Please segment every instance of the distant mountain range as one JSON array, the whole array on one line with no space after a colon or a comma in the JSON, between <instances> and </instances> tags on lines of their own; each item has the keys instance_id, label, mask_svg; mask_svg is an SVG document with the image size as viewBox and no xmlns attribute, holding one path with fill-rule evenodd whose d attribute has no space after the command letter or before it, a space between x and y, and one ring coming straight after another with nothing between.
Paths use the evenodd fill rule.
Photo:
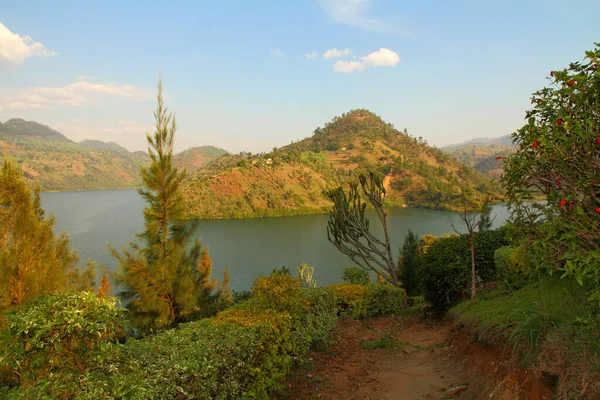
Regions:
<instances>
[{"instance_id":1,"label":"distant mountain range","mask_svg":"<svg viewBox=\"0 0 600 400\"><path fill-rule=\"evenodd\" d=\"M149 163L149 155L143 151L131 152L114 142L108 143L96 140L86 140L76 143L50 127L31 121L15 118L0 124L0 159L7 157L16 161L21 167L27 179L38 181L43 191L70 190L111 189L135 187L141 185L139 163L144 164ZM173 157L177 165L184 166L193 171L228 152L211 146L204 146L190 149Z\"/></svg>"},{"instance_id":2,"label":"distant mountain range","mask_svg":"<svg viewBox=\"0 0 600 400\"><path fill-rule=\"evenodd\" d=\"M216 147L204 146L188 149L174 156L175 164L188 170L189 174L184 190L190 218L234 218L291 215L324 212L332 206L323 191L354 180L358 171L375 170L383 174L388 203L393 206L408 206L452 210L461 207L461 189L469 188L478 196L482 196L486 188L497 194L488 177L474 169L471 159L466 160L471 166L463 164L458 160L466 153L496 152L494 141L457 145L448 155L448 148L442 150L429 146L424 142L396 129L368 110L358 109L334 118L321 128L317 128L312 136L265 154L242 153L234 155ZM39 182L43 190L65 190L110 189L136 187L141 184L139 166L149 162L149 155L143 152L130 152L119 144L92 140L76 143L55 130L35 122L12 119L0 125L0 145L3 155L18 162L27 178Z\"/></svg>"},{"instance_id":3,"label":"distant mountain range","mask_svg":"<svg viewBox=\"0 0 600 400\"><path fill-rule=\"evenodd\" d=\"M496 138L476 138L460 143L442 147L441 150L456 157L460 161L493 178L498 178L502 171L502 162L496 158L500 156L505 157L515 152L515 148L510 135L506 135Z\"/></svg>"}]
</instances>

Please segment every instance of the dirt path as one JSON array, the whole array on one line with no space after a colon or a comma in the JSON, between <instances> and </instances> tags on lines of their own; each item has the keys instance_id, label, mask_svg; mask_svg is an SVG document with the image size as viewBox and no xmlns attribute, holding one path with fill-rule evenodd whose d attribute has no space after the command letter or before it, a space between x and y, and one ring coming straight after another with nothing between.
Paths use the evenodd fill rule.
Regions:
<instances>
[{"instance_id":1,"label":"dirt path","mask_svg":"<svg viewBox=\"0 0 600 400\"><path fill-rule=\"evenodd\" d=\"M485 384L485 376L478 377L466 372L463 367L452 359L447 343L451 335L450 325L428 324L420 320L385 317L362 322L349 319L341 320L334 332L335 344L324 352L312 352L303 360L297 360L298 366L289 381L282 399L341 399L345 400L410 399L478 399ZM368 346L376 348L363 348Z\"/></svg>"}]
</instances>

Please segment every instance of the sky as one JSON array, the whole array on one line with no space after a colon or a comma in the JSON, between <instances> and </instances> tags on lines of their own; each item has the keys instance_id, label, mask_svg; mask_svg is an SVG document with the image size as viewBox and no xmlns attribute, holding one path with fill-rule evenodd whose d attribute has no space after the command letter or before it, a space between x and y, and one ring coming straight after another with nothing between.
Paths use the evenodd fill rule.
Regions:
<instances>
[{"instance_id":1,"label":"sky","mask_svg":"<svg viewBox=\"0 0 600 400\"><path fill-rule=\"evenodd\" d=\"M177 117L176 152L193 146L214 145L235 153L242 151L263 152L306 137L334 117L357 108L367 108L395 126L438 147L478 137L495 137L510 134L523 125L532 93L547 85L549 73L579 59L600 40L600 2L594 0L410 1L390 0L217 0L175 1L18 1L0 0L0 122L17 117L51 126L73 140L93 139L116 142L133 151L147 149L145 132L153 132L157 80L162 75L166 103Z\"/></svg>"}]
</instances>

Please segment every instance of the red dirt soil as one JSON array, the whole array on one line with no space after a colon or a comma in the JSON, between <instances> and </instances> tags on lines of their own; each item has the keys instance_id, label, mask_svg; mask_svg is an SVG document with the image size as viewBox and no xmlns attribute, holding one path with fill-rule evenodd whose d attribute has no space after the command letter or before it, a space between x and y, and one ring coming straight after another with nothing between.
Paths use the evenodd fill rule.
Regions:
<instances>
[{"instance_id":1,"label":"red dirt soil","mask_svg":"<svg viewBox=\"0 0 600 400\"><path fill-rule=\"evenodd\" d=\"M298 360L298 366L286 383L286 390L281 394L280 399L339 399L344 400L421 399L552 399L551 391L542 384L539 378L517 366L510 359L510 352L488 349L482 345L471 341L466 335L454 332L451 323L428 323L417 317L382 317L363 321L342 318L333 333L334 344L328 350L311 352L302 360ZM387 338L397 343L389 348L362 348L363 343L383 340Z\"/></svg>"}]
</instances>

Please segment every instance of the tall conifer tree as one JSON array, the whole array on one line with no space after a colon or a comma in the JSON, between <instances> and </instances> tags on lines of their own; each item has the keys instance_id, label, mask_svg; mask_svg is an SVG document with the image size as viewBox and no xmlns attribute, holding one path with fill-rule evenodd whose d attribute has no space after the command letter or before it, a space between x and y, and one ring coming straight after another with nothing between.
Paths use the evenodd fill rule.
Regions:
<instances>
[{"instance_id":1,"label":"tall conifer tree","mask_svg":"<svg viewBox=\"0 0 600 400\"><path fill-rule=\"evenodd\" d=\"M115 278L123 290L120 294L130 311L130 317L134 326L142 330L166 328L176 323L184 321L199 310L200 300L204 298L203 294L214 289L214 282L210 279L211 267L198 267L208 263L208 259L201 262L202 248L199 240L195 240L188 251L188 246L197 227L196 223L185 223L186 211L181 187L187 173L173 165L172 158L176 124L174 115L164 106L162 80L158 82L157 108L154 114L156 126L154 135L147 134L148 147L151 163L149 167L140 166L144 188L137 190L148 204L144 210L145 231L136 235L141 243L132 242L130 251L124 248L122 254L111 247L112 254L117 258L120 269Z\"/></svg>"}]
</instances>

